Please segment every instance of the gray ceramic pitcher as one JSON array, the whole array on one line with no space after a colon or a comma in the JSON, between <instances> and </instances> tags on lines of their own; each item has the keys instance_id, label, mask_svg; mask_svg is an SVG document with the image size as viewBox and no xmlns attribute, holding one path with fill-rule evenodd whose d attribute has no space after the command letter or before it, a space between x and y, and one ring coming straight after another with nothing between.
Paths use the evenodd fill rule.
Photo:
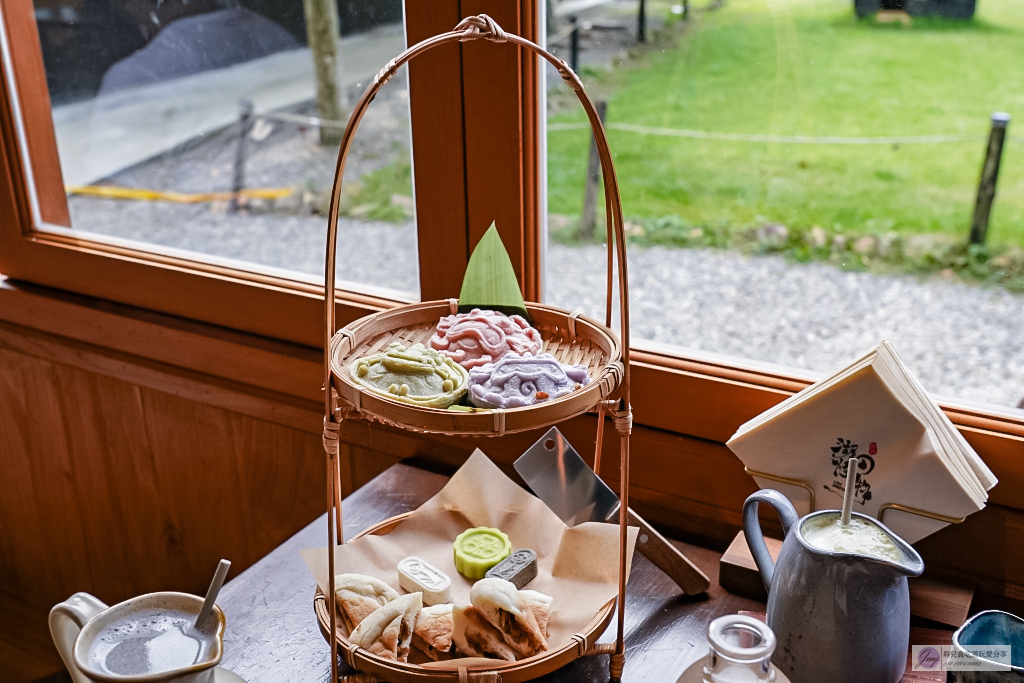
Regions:
<instances>
[{"instance_id":1,"label":"gray ceramic pitcher","mask_svg":"<svg viewBox=\"0 0 1024 683\"><path fill-rule=\"evenodd\" d=\"M852 513L879 526L888 533L904 555L901 563L856 554L833 552L814 547L805 540L803 530L809 520L841 514L837 509L813 512L799 519L791 502L777 490L763 489L747 498L743 510L743 526L747 542L768 592L767 622L776 635L778 645L772 661L794 683L896 683L903 675L907 661L910 610L907 577L920 575L924 567L922 559L912 547L875 520L859 513ZM763 502L773 507L781 520L786 537L776 564L771 560L758 520L758 504Z\"/></svg>"}]
</instances>

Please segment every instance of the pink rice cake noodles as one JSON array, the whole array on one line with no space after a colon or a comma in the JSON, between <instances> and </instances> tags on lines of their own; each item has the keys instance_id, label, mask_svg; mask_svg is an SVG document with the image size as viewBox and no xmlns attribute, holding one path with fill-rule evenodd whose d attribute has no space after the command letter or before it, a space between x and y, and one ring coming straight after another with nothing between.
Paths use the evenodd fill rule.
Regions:
<instances>
[{"instance_id":1,"label":"pink rice cake noodles","mask_svg":"<svg viewBox=\"0 0 1024 683\"><path fill-rule=\"evenodd\" d=\"M520 315L509 316L497 311L474 309L469 312L442 317L429 341L431 347L468 369L495 362L510 352L517 354L538 354L542 351L543 343L540 333Z\"/></svg>"},{"instance_id":2,"label":"pink rice cake noodles","mask_svg":"<svg viewBox=\"0 0 1024 683\"><path fill-rule=\"evenodd\" d=\"M469 395L471 403L476 407L508 409L528 406L564 396L591 382L585 365L563 365L553 355L546 353L537 355L529 354L520 355L510 353L505 355L498 362L471 369L469 373Z\"/></svg>"}]
</instances>

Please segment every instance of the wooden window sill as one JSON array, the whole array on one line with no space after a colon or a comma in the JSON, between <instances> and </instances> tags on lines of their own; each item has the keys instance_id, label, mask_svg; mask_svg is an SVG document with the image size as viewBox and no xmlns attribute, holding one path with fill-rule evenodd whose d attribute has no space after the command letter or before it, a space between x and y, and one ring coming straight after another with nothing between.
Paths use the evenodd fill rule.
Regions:
<instances>
[{"instance_id":1,"label":"wooden window sill","mask_svg":"<svg viewBox=\"0 0 1024 683\"><path fill-rule=\"evenodd\" d=\"M322 355L320 349L242 332L125 305L16 281L0 275L0 320L175 368L305 401L321 402ZM711 359L691 359L639 343L632 353L636 389L633 393L635 419L639 424L719 442L725 442L739 425L812 383L811 378L753 365L745 367ZM974 434L1024 439L1024 416L1010 411L994 412L949 401L939 403L957 427ZM397 303L381 300L343 300L339 306L339 325Z\"/></svg>"}]
</instances>

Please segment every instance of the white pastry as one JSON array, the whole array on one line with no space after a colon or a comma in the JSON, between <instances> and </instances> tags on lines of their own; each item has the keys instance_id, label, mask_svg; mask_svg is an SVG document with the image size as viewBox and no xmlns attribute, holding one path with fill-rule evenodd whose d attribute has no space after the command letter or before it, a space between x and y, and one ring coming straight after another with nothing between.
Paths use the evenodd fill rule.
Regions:
<instances>
[{"instance_id":1,"label":"white pastry","mask_svg":"<svg viewBox=\"0 0 1024 683\"><path fill-rule=\"evenodd\" d=\"M535 616L518 590L511 582L496 578L486 578L476 582L471 589L470 598L472 604L488 622L500 631L506 643L520 656L528 657L547 649L547 643Z\"/></svg>"},{"instance_id":2,"label":"white pastry","mask_svg":"<svg viewBox=\"0 0 1024 683\"><path fill-rule=\"evenodd\" d=\"M350 631L356 628L361 621L380 607L399 597L399 593L385 583L371 576L352 573L335 575L335 593L339 607Z\"/></svg>"},{"instance_id":3,"label":"white pastry","mask_svg":"<svg viewBox=\"0 0 1024 683\"><path fill-rule=\"evenodd\" d=\"M545 637L548 637L548 624L551 612L551 606L553 602L553 597L533 590L520 589L519 594L524 600L527 606L533 614L541 631Z\"/></svg>"},{"instance_id":4,"label":"white pastry","mask_svg":"<svg viewBox=\"0 0 1024 683\"><path fill-rule=\"evenodd\" d=\"M407 661L415 626L422 607L422 598L420 593L412 593L398 598L379 608L360 622L349 638L351 642L383 658L403 662Z\"/></svg>"},{"instance_id":5,"label":"white pastry","mask_svg":"<svg viewBox=\"0 0 1024 683\"><path fill-rule=\"evenodd\" d=\"M509 661L516 661L515 653L506 643L501 633L482 616L474 607L466 605L457 605L452 607L453 635L453 640L459 652L466 656L475 657L484 657Z\"/></svg>"},{"instance_id":6,"label":"white pastry","mask_svg":"<svg viewBox=\"0 0 1024 683\"><path fill-rule=\"evenodd\" d=\"M453 623L452 614L453 606L449 604L441 604L422 608L416 624L412 641L413 645L435 661L450 659L452 654L453 636Z\"/></svg>"}]
</instances>

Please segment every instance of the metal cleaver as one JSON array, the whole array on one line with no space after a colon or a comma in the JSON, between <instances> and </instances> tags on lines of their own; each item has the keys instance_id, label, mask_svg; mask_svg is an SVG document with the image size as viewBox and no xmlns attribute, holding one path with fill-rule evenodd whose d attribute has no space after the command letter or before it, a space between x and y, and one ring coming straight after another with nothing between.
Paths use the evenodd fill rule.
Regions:
<instances>
[{"instance_id":1,"label":"metal cleaver","mask_svg":"<svg viewBox=\"0 0 1024 683\"><path fill-rule=\"evenodd\" d=\"M592 471L557 428L553 427L515 462L514 466L535 494L561 519L570 527L586 521L617 522L620 505L619 497ZM708 577L695 566L674 546L631 510L627 509L629 525L640 527L636 547L643 555L664 572L689 596L707 591L710 585Z\"/></svg>"}]
</instances>

